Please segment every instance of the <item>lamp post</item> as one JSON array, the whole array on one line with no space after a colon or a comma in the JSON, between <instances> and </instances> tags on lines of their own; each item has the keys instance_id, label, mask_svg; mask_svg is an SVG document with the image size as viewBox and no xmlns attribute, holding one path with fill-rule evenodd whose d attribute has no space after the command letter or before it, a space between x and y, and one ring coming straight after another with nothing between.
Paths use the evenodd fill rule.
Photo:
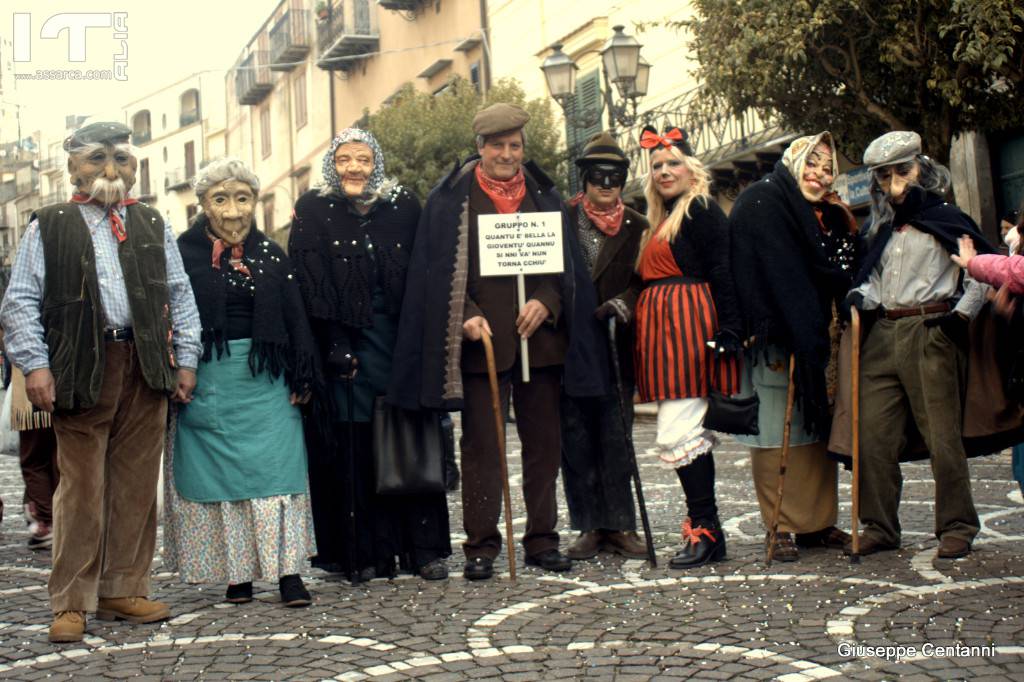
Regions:
<instances>
[{"instance_id":1,"label":"lamp post","mask_svg":"<svg viewBox=\"0 0 1024 682\"><path fill-rule=\"evenodd\" d=\"M568 125L578 128L588 128L599 122L604 109L608 110L608 126L614 131L617 125L627 127L636 123L638 103L647 93L651 65L640 56L642 46L634 37L624 34L624 25L613 26L613 34L601 49L603 79L602 99L598 108L579 111L575 103L575 79L578 67L562 50L562 44L552 44L552 54L547 57L540 68L544 73L550 94L559 104L564 111ZM613 96L612 83L619 94L617 99Z\"/></svg>"}]
</instances>

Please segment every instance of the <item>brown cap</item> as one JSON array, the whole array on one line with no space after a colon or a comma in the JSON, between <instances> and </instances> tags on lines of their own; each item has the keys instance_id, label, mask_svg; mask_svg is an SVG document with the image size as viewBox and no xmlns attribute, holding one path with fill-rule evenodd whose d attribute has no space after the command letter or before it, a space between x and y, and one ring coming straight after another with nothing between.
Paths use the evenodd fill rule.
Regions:
<instances>
[{"instance_id":1,"label":"brown cap","mask_svg":"<svg viewBox=\"0 0 1024 682\"><path fill-rule=\"evenodd\" d=\"M481 110L476 114L473 120L473 132L477 135L488 136L522 129L530 119L530 115L523 109L517 105L505 103L495 103Z\"/></svg>"},{"instance_id":2,"label":"brown cap","mask_svg":"<svg viewBox=\"0 0 1024 682\"><path fill-rule=\"evenodd\" d=\"M617 144L614 138L608 131L593 135L583 148L581 156L574 161L577 166L599 163L614 164L629 166L629 161L622 149Z\"/></svg>"}]
</instances>

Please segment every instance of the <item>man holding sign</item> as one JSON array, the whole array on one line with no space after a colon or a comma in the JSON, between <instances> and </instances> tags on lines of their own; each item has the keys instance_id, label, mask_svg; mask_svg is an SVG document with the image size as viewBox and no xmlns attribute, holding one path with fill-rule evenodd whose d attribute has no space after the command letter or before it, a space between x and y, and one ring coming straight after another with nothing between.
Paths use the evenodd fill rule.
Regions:
<instances>
[{"instance_id":1,"label":"man holding sign","mask_svg":"<svg viewBox=\"0 0 1024 682\"><path fill-rule=\"evenodd\" d=\"M551 180L531 162L523 163L528 113L516 105L494 104L480 111L472 122L479 154L458 166L433 190L426 203L411 260L390 397L398 406L462 410L462 452L465 576L469 579L489 579L503 540L498 529L502 485L495 419L492 411L482 335L491 336L503 406L512 400L523 451L523 490L527 511L527 525L523 541L527 564L555 571L570 570L571 562L558 550L556 488L560 457L559 394L563 383L567 392L578 395L603 395L607 390L606 346L593 313L597 303L573 230L568 228L565 209Z\"/></svg>"}]
</instances>

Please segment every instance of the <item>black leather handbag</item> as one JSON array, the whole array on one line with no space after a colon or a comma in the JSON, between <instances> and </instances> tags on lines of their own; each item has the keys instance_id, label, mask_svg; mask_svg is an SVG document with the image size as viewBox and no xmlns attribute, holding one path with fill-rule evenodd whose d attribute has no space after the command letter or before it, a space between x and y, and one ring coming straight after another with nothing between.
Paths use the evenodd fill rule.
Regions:
<instances>
[{"instance_id":1,"label":"black leather handbag","mask_svg":"<svg viewBox=\"0 0 1024 682\"><path fill-rule=\"evenodd\" d=\"M431 410L407 410L387 404L381 396L375 399L372 429L372 449L375 471L375 487L377 494L386 495L445 493L444 459L448 441L454 434L442 424L442 413Z\"/></svg>"},{"instance_id":2,"label":"black leather handbag","mask_svg":"<svg viewBox=\"0 0 1024 682\"><path fill-rule=\"evenodd\" d=\"M713 360L706 373L707 381L707 394L708 408L703 424L705 428L717 432L738 435L759 435L758 415L759 411L759 398L756 393L749 397L729 397L712 387L710 377L713 366Z\"/></svg>"}]
</instances>

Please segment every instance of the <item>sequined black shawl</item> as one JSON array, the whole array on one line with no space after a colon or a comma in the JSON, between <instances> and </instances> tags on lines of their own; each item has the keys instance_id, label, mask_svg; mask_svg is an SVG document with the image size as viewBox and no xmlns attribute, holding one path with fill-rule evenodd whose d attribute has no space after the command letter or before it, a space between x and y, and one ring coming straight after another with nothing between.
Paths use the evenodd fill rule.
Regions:
<instances>
[{"instance_id":1,"label":"sequined black shawl","mask_svg":"<svg viewBox=\"0 0 1024 682\"><path fill-rule=\"evenodd\" d=\"M832 354L829 329L832 318L833 303L841 301L849 291L856 268L858 244L848 208L837 204L820 204L821 222L812 205L801 195L796 180L780 161L772 173L747 188L737 200L730 213L732 270L747 336L755 336L755 351L774 345L796 356L796 399L804 414L807 427L822 439L827 438L831 424L824 371Z\"/></svg>"}]
</instances>

